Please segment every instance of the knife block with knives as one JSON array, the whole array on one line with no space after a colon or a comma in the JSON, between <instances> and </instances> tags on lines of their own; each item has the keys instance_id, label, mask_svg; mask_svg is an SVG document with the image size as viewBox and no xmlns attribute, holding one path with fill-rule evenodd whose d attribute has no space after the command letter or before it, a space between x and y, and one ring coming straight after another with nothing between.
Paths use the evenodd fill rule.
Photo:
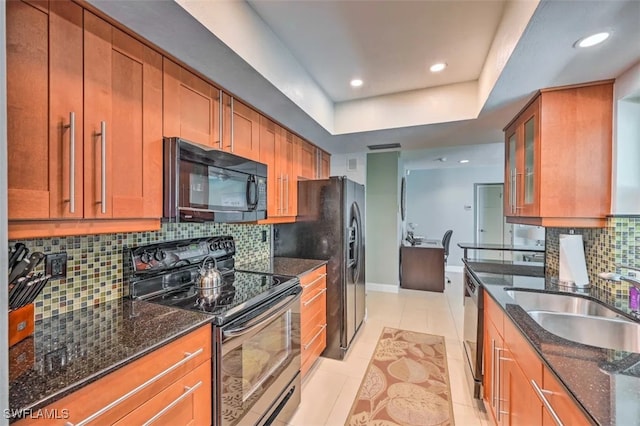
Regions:
<instances>
[{"instance_id":1,"label":"knife block with knives","mask_svg":"<svg viewBox=\"0 0 640 426\"><path fill-rule=\"evenodd\" d=\"M33 302L49 281L50 275L34 272L35 268L44 260L45 256L42 252L34 252L29 255L29 250L24 244L17 242L14 247L10 247L8 264L9 268L9 293L8 297L9 305L9 346L14 345L34 333L34 307Z\"/></svg>"}]
</instances>

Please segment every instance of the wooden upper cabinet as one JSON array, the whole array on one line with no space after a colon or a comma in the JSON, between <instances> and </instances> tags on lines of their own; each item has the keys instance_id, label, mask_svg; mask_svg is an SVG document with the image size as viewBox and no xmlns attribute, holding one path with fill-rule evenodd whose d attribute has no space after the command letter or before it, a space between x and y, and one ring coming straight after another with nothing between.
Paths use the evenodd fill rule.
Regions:
<instances>
[{"instance_id":1,"label":"wooden upper cabinet","mask_svg":"<svg viewBox=\"0 0 640 426\"><path fill-rule=\"evenodd\" d=\"M559 88L543 89L532 100L505 128L505 213L508 222L542 226L602 227L610 211L611 193L613 100L613 81L606 81Z\"/></svg>"},{"instance_id":2,"label":"wooden upper cabinet","mask_svg":"<svg viewBox=\"0 0 640 426\"><path fill-rule=\"evenodd\" d=\"M82 137L83 112L82 107L82 77L83 73L82 54L82 7L68 1L52 2L50 14L44 7L35 7L17 0L7 2L7 91L8 187L9 220L20 219L40 219L81 218L83 214L82 160L83 156ZM75 119L73 138L69 120L72 114ZM71 158L72 139L75 143L75 156ZM74 194L72 210L70 191Z\"/></svg>"},{"instance_id":3,"label":"wooden upper cabinet","mask_svg":"<svg viewBox=\"0 0 640 426\"><path fill-rule=\"evenodd\" d=\"M319 175L318 177L321 179L326 179L330 177L330 154L322 150L318 150L320 158Z\"/></svg>"},{"instance_id":4,"label":"wooden upper cabinet","mask_svg":"<svg viewBox=\"0 0 640 426\"><path fill-rule=\"evenodd\" d=\"M85 10L84 23L84 142L85 218L159 218L162 214L162 56L148 47L89 12Z\"/></svg>"},{"instance_id":5,"label":"wooden upper cabinet","mask_svg":"<svg viewBox=\"0 0 640 426\"><path fill-rule=\"evenodd\" d=\"M301 140L300 143L300 154L299 158L300 166L300 172L299 176L305 179L317 179L317 170L318 166L317 155L317 148L313 145L307 141Z\"/></svg>"},{"instance_id":6,"label":"wooden upper cabinet","mask_svg":"<svg viewBox=\"0 0 640 426\"><path fill-rule=\"evenodd\" d=\"M225 110L223 128L223 149L245 158L259 161L260 155L260 123L261 115L250 107L227 94L224 94L223 101Z\"/></svg>"},{"instance_id":7,"label":"wooden upper cabinet","mask_svg":"<svg viewBox=\"0 0 640 426\"><path fill-rule=\"evenodd\" d=\"M276 167L276 150L279 146L281 135L281 129L274 123L261 115L260 119L259 146L259 161L267 165L267 218L280 216L281 212L281 197L282 183L280 174Z\"/></svg>"},{"instance_id":8,"label":"wooden upper cabinet","mask_svg":"<svg viewBox=\"0 0 640 426\"><path fill-rule=\"evenodd\" d=\"M283 136L281 139L281 146L279 158L281 162L281 169L285 175L284 190L285 190L284 213L285 216L297 216L297 199L298 193L297 189L298 177L297 171L298 167L297 160L295 138L291 132L283 130Z\"/></svg>"},{"instance_id":9,"label":"wooden upper cabinet","mask_svg":"<svg viewBox=\"0 0 640 426\"><path fill-rule=\"evenodd\" d=\"M163 72L164 76L163 87L164 102L163 107L163 136L172 137L176 136L186 140L219 149L223 149L222 117L221 102L222 90L210 84L171 60L164 58L163 63Z\"/></svg>"}]
</instances>

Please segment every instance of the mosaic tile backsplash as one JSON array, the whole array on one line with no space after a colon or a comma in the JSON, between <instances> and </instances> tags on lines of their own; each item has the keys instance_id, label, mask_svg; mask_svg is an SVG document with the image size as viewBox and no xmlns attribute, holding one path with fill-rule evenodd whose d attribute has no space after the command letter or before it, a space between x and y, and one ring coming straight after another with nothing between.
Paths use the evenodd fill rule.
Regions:
<instances>
[{"instance_id":1,"label":"mosaic tile backsplash","mask_svg":"<svg viewBox=\"0 0 640 426\"><path fill-rule=\"evenodd\" d=\"M616 268L616 265L628 265L634 267L640 267L640 216L609 217L605 228L579 228L573 229L575 234L582 234L584 243L587 270L591 283L600 290L616 295L628 295L629 284L624 282L618 283L613 283L598 277L598 272L616 272L626 274L626 269ZM558 276L559 262L559 234L570 234L570 228L546 228L546 271L549 276Z\"/></svg>"},{"instance_id":2,"label":"mosaic tile backsplash","mask_svg":"<svg viewBox=\"0 0 640 426\"><path fill-rule=\"evenodd\" d=\"M172 240L219 235L232 235L236 241L236 261L240 263L270 257L271 253L270 238L272 225L206 223L164 223L160 231L62 237L26 240L21 241L32 251L40 251L46 254L66 251L68 256L67 271L67 278L49 282L35 302L35 318L40 319L64 313L128 295L128 289L123 284L123 275L122 252L123 246L136 246ZM267 242L262 242L262 232L267 232ZM36 271L42 272L44 268L44 261ZM10 241L11 245L17 241Z\"/></svg>"}]
</instances>

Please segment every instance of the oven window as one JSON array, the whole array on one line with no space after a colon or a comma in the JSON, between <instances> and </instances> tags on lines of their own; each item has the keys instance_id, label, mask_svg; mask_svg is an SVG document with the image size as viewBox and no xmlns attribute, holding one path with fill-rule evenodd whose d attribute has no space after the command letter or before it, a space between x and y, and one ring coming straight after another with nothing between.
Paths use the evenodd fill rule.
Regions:
<instances>
[{"instance_id":1,"label":"oven window","mask_svg":"<svg viewBox=\"0 0 640 426\"><path fill-rule=\"evenodd\" d=\"M222 409L223 425L233 425L241 423L244 417L251 411L254 404L267 393L272 392L269 388L282 372L291 362L294 356L292 348L291 323L291 310L278 317L261 330L245 340L238 346L224 355L221 366L222 374Z\"/></svg>"}]
</instances>

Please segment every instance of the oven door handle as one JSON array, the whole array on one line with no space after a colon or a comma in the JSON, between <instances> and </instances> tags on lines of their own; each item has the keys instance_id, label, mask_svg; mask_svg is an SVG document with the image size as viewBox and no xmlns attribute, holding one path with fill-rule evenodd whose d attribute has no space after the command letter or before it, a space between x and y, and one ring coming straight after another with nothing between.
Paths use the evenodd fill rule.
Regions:
<instances>
[{"instance_id":1,"label":"oven door handle","mask_svg":"<svg viewBox=\"0 0 640 426\"><path fill-rule=\"evenodd\" d=\"M297 293L284 298L284 300L258 316L239 327L228 330L223 330L222 335L223 341L229 338L234 338L251 332L256 329L260 328L288 310L292 304L299 299L299 294Z\"/></svg>"}]
</instances>

